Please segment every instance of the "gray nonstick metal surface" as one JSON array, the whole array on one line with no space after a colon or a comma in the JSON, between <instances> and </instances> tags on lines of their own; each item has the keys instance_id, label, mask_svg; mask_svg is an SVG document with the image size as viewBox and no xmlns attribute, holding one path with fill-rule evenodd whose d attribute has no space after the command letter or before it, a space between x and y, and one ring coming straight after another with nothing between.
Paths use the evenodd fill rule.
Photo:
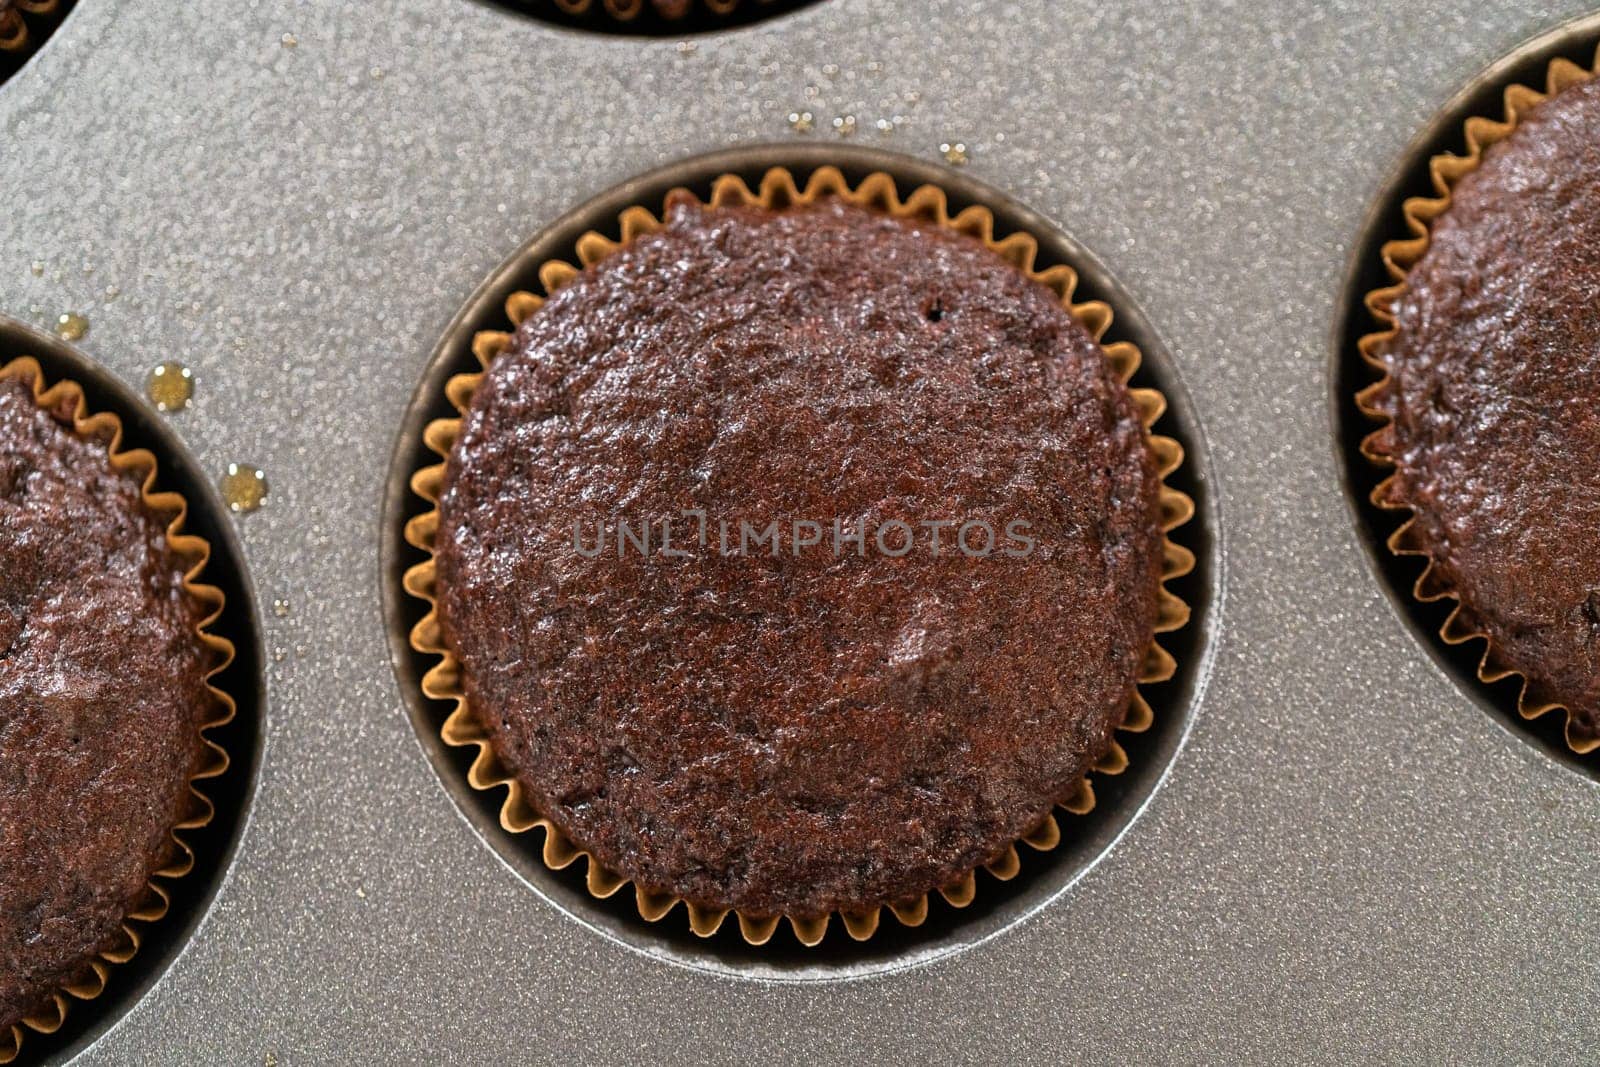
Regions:
<instances>
[{"instance_id":1,"label":"gray nonstick metal surface","mask_svg":"<svg viewBox=\"0 0 1600 1067\"><path fill-rule=\"evenodd\" d=\"M0 312L43 326L69 310L92 321L79 349L114 378L137 385L155 362L179 358L196 371L195 406L165 420L212 484L230 460L260 465L272 483L268 507L232 521L261 605L260 766L212 877L145 967L54 1044L30 1037L25 1056L88 1064L466 1062L1198 1061L1584 1062L1599 1044L1600 939L1588 917L1600 870L1600 784L1451 671L1369 561L1343 485L1346 279L1370 209L1411 142L1460 88L1522 41L1584 11L1583 3L1080 3L1075 0L826 0L734 32L656 39L567 32L473 0L209 0L204 5L81 0L45 49L0 91ZM575 206L653 169L714 148L760 144L889 148L1000 190L1089 250L1142 314L1203 463L1215 560L1194 694L1160 769L1091 848L1014 900L898 952L739 959L594 910L496 843L419 730L391 660L382 563L391 455L438 340L495 267ZM965 142L972 164L948 169L940 143ZM796 134L786 116L810 111L814 131Z\"/></svg>"}]
</instances>

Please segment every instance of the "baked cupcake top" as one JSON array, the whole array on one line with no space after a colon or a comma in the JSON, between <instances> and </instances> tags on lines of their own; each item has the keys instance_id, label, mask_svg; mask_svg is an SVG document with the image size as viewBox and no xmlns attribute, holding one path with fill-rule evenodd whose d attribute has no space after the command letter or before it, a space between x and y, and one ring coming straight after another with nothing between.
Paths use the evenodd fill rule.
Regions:
<instances>
[{"instance_id":1,"label":"baked cupcake top","mask_svg":"<svg viewBox=\"0 0 1600 1067\"><path fill-rule=\"evenodd\" d=\"M1094 339L1050 293L971 238L832 201L778 212L677 202L662 232L639 239L573 279L527 320L478 386L445 470L436 543L437 609L446 644L460 661L467 705L534 807L613 872L704 907L807 918L906 900L951 883L1028 833L1084 777L1124 715L1157 618L1162 551L1157 472L1133 403Z\"/></svg>"},{"instance_id":2,"label":"baked cupcake top","mask_svg":"<svg viewBox=\"0 0 1600 1067\"><path fill-rule=\"evenodd\" d=\"M1577 743L1600 736L1600 553L1594 551L1600 513L1600 286L1600 83L1590 80L1540 103L1453 188L1449 208L1432 224L1428 250L1409 272L1403 294L1394 305L1397 333L1379 354L1391 378L1371 403L1393 423L1375 439L1375 449L1396 463L1389 496L1417 513L1409 538L1433 560L1435 582L1460 596L1463 623L1488 637L1495 658L1528 678L1530 700L1564 703L1570 711L1569 736Z\"/></svg>"},{"instance_id":3,"label":"baked cupcake top","mask_svg":"<svg viewBox=\"0 0 1600 1067\"><path fill-rule=\"evenodd\" d=\"M190 813L190 778L200 767L204 749L200 731L214 704L205 680L210 658L195 629L201 620L182 583L185 566L167 546L166 524L147 507L135 478L112 468L105 442L82 439L71 428L70 410L42 411L24 381L0 379L0 873L0 1031L45 1008L54 992L87 976L91 960L120 943L120 924L145 895L148 879L173 855L172 829Z\"/></svg>"}]
</instances>

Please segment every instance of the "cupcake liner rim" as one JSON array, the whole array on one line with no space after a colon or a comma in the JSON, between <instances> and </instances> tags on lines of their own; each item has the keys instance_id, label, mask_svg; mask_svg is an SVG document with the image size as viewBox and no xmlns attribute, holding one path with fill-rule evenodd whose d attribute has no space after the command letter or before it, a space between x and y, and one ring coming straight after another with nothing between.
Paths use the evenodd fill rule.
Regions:
<instances>
[{"instance_id":1,"label":"cupcake liner rim","mask_svg":"<svg viewBox=\"0 0 1600 1067\"><path fill-rule=\"evenodd\" d=\"M15 6L0 17L0 51L21 52L27 48L32 38L24 15L47 16L54 14L58 8L60 0L15 0Z\"/></svg>"},{"instance_id":2,"label":"cupcake liner rim","mask_svg":"<svg viewBox=\"0 0 1600 1067\"><path fill-rule=\"evenodd\" d=\"M608 16L622 23L632 22L646 12L650 0L551 0L562 13L573 16L583 16L599 5ZM687 17L696 6L702 6L708 13L719 16L730 14L746 0L692 0L683 12L663 13L662 18L674 20ZM755 3L770 4L773 0L749 0Z\"/></svg>"}]
</instances>

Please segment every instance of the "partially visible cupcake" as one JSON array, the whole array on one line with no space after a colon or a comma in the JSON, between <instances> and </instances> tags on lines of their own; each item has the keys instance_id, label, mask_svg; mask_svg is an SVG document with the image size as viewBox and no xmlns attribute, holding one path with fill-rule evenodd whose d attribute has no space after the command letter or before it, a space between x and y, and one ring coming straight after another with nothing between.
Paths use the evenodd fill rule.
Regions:
<instances>
[{"instance_id":1,"label":"partially visible cupcake","mask_svg":"<svg viewBox=\"0 0 1600 1067\"><path fill-rule=\"evenodd\" d=\"M44 31L49 28L49 20L60 12L61 0L0 0L0 53L9 54L14 64L41 44Z\"/></svg>"},{"instance_id":2,"label":"partially visible cupcake","mask_svg":"<svg viewBox=\"0 0 1600 1067\"><path fill-rule=\"evenodd\" d=\"M27 28L17 7L17 0L0 0L0 51L19 52L27 45Z\"/></svg>"},{"instance_id":3,"label":"partially visible cupcake","mask_svg":"<svg viewBox=\"0 0 1600 1067\"><path fill-rule=\"evenodd\" d=\"M932 218L872 209L852 196L800 195L775 171L769 203L706 205L680 195L661 224L603 254L574 276L545 269L550 298L514 297L515 336L479 338L497 354L482 377L451 383L465 418L429 432L449 460L416 483L439 506L411 535L435 553L407 582L436 607L413 639L446 658L424 688L461 701L446 738L482 740L498 770L474 784L512 783L505 821L518 830L545 819L563 846L592 856L591 888L602 895L632 881L648 918L682 899L701 934L735 912L748 940L764 941L782 916L810 943L837 913L856 937L870 935L881 907L916 923L936 890L964 904L980 866L1014 874L1018 841L1054 844L1053 806L1087 807L1085 774L1126 763L1111 736L1137 705L1136 684L1172 671L1153 636L1187 616L1161 582L1188 566L1164 535L1188 500L1162 487L1177 447L1146 433L1152 395L1136 396L1069 302L976 238ZM912 199L943 217L943 197L926 187Z\"/></svg>"},{"instance_id":4,"label":"partially visible cupcake","mask_svg":"<svg viewBox=\"0 0 1600 1067\"><path fill-rule=\"evenodd\" d=\"M1363 339L1362 350L1385 377L1360 397L1364 408L1387 423L1364 444L1367 455L1394 468L1373 497L1380 506L1411 512L1390 543L1397 551L1425 556L1429 565L1415 591L1423 599L1453 598L1459 603L1444 630L1447 641L1487 640L1481 674L1488 680L1522 676L1521 710L1527 717L1566 708L1568 743L1578 752L1600 747L1600 480L1600 104L1600 83L1564 60L1551 69L1550 98L1520 85L1507 92L1507 122L1469 121L1470 155L1434 160L1439 198L1406 203L1416 238L1389 244L1384 253L1402 281L1369 301L1391 328Z\"/></svg>"},{"instance_id":5,"label":"partially visible cupcake","mask_svg":"<svg viewBox=\"0 0 1600 1067\"><path fill-rule=\"evenodd\" d=\"M543 4L551 5L568 15L583 16L595 13L602 13L621 23L630 23L647 14L661 19L677 21L698 13L719 16L729 15L742 5L771 6L778 0L522 0L535 8Z\"/></svg>"},{"instance_id":6,"label":"partially visible cupcake","mask_svg":"<svg viewBox=\"0 0 1600 1067\"><path fill-rule=\"evenodd\" d=\"M38 366L25 359L0 367L0 872L0 1063L15 1057L27 1027L48 1032L62 1023L68 999L97 996L111 965L129 958L139 943L132 922L160 917L167 900L152 880L186 874L193 858L174 833L209 821L211 808L193 789L194 780L221 772L227 758L202 733L232 716L232 703L208 681L231 657L231 645L204 630L221 606L221 593L194 580L208 552L204 541L181 533L182 499L153 489L154 459L147 453L117 451L120 428L114 416L86 414L78 387L64 382L46 390Z\"/></svg>"}]
</instances>

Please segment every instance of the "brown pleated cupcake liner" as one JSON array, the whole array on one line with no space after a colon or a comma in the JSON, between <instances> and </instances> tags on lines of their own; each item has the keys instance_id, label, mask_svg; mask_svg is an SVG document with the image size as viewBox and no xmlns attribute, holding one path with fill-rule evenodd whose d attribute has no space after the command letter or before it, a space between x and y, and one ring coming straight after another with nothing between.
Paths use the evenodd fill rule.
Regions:
<instances>
[{"instance_id":1,"label":"brown pleated cupcake liner","mask_svg":"<svg viewBox=\"0 0 1600 1067\"><path fill-rule=\"evenodd\" d=\"M532 808L520 783L505 769L470 711L460 683L460 663L446 646L434 608L436 572L432 552L439 521L437 506L445 470L444 461L415 472L410 485L430 508L407 522L406 540L430 556L404 574L406 592L428 603L429 611L409 635L414 650L439 661L421 679L426 697L455 704L440 731L447 745L478 747L467 780L477 790L506 789L499 822L510 833L544 830L543 863L558 871L582 859L587 863L587 890L596 898L609 898L627 886L630 880L608 869ZM802 188L786 168L769 169L754 192L736 175L723 175L712 183L709 206L757 206L773 210L832 197L894 216L929 221L979 240L1019 270L1051 290L1098 343L1112 323L1112 309L1102 301L1073 302L1078 274L1063 264L1036 271L1037 240L1025 232L996 237L992 212L976 205L951 216L943 189L923 184L902 200L892 175L874 172L852 187L836 167L816 169ZM662 228L665 212L637 204L619 214L617 239L589 230L576 240L577 265L556 259L542 263L536 273L546 295L630 242ZM683 902L691 931L705 938L717 932L731 913L635 886L637 911L646 921L658 922ZM1164 536L1162 584L1156 633L1173 632L1188 623L1190 608L1163 584L1193 570L1194 554ZM865 941L877 931L884 907L904 926L919 926L928 917L931 894L925 893L859 913L836 912L849 937ZM800 943L812 947L824 939L832 914L813 919L735 913L742 937L753 946L766 943L786 918ZM1155 389L1130 389L1163 480L1184 461L1178 441L1148 432L1166 409L1165 397ZM1018 844L1043 852L1057 847L1063 834L1053 813L981 867L998 880L1010 880L1022 869ZM1193 518L1193 500L1162 482L1160 497L1163 535ZM423 439L431 451L446 460L460 430L461 417L439 419L426 426ZM1120 340L1102 347L1118 378L1126 385L1142 363L1138 347ZM1137 677L1141 685L1170 680L1176 661L1153 640ZM488 330L475 334L471 351L484 369L513 341L511 332ZM460 415L465 415L483 372L452 376L445 386L446 397ZM936 891L953 907L967 907L979 893L975 869ZM520 290L507 297L504 309L513 328L540 309L546 297ZM1155 716L1136 688L1119 729L1133 734L1149 729ZM1086 775L1057 806L1073 816L1087 814L1095 805L1094 787ZM1103 776L1121 774L1129 760L1114 738L1092 769ZM694 194L680 188L667 195L666 202Z\"/></svg>"},{"instance_id":2,"label":"brown pleated cupcake liner","mask_svg":"<svg viewBox=\"0 0 1600 1067\"><path fill-rule=\"evenodd\" d=\"M674 8L663 10L655 7L650 0L546 0L566 15L583 16L597 9L621 23L628 23L651 11L659 13L662 18L675 20L697 13L706 13L717 16L728 16L746 3L752 3L764 6L771 4L774 0L681 0Z\"/></svg>"},{"instance_id":3,"label":"brown pleated cupcake liner","mask_svg":"<svg viewBox=\"0 0 1600 1067\"><path fill-rule=\"evenodd\" d=\"M30 32L27 19L23 16L29 15L42 17L53 15L59 9L59 0L15 0L13 7L0 16L0 52L18 53L27 49L33 36Z\"/></svg>"},{"instance_id":4,"label":"brown pleated cupcake liner","mask_svg":"<svg viewBox=\"0 0 1600 1067\"><path fill-rule=\"evenodd\" d=\"M1510 84L1503 90L1503 117L1470 116L1464 124L1466 154L1443 153L1430 158L1429 171L1435 196L1407 198L1402 206L1408 236L1385 242L1380 253L1392 283L1365 294L1365 307L1382 328L1359 338L1359 354L1379 379L1358 392L1356 400L1361 412L1383 425L1361 441L1362 454L1380 467L1395 468L1392 422L1379 405L1395 384L1381 356L1398 332L1394 308L1405 293L1408 273L1429 250L1432 223L1449 210L1455 185L1479 167L1488 148L1508 137L1530 110L1558 92L1591 78L1600 67L1600 51L1588 70L1562 57L1548 64L1543 92L1523 84ZM1371 502L1381 510L1410 513L1388 537L1387 546L1395 555L1423 557L1427 563L1411 589L1415 600L1429 604L1448 599L1456 603L1438 632L1449 646L1480 640L1485 644L1476 669L1478 679L1490 684L1513 678L1520 680L1516 709L1528 721L1566 707L1537 682L1503 661L1496 646L1439 568L1418 535L1416 511L1403 499L1396 474L1391 473L1371 492ZM1584 733L1569 711L1563 735L1569 748L1581 754L1600 748L1600 736Z\"/></svg>"},{"instance_id":5,"label":"brown pleated cupcake liner","mask_svg":"<svg viewBox=\"0 0 1600 1067\"><path fill-rule=\"evenodd\" d=\"M210 824L215 810L197 783L224 774L230 765L227 753L203 734L231 722L237 710L233 698L209 682L232 663L235 652L232 642L209 631L225 606L223 591L199 580L211 554L210 544L202 538L183 532L188 504L180 493L157 490L157 459L147 449L122 449L123 424L113 412L89 413L81 386L65 378L47 386L41 364L27 356L0 365L0 381L18 379L30 384L35 402L44 411L70 414L74 432L85 439L105 444L112 469L138 478L144 504L167 522L167 541L176 555L187 565L181 587L202 607L203 617L196 627L197 636L211 654L212 664L206 675L213 704L211 716L200 726L205 749L202 768L191 776L189 811L171 830L172 849L162 866L151 873L141 897L130 908L113 943L86 964L77 979L54 992L39 1010L0 1032L0 1064L9 1063L19 1055L27 1029L47 1035L63 1026L72 1001L90 1001L102 994L113 967L131 961L142 943L142 929L164 918L171 902L167 886L191 872L196 858L181 834Z\"/></svg>"}]
</instances>

